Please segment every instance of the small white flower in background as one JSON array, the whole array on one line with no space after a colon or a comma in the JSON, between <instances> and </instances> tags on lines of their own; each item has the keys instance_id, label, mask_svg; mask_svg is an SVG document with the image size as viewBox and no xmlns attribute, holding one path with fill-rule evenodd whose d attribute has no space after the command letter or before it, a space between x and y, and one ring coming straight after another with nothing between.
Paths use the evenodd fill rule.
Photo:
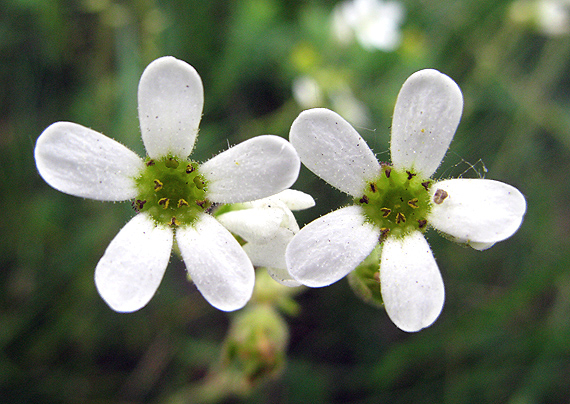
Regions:
<instances>
[{"instance_id":1,"label":"small white flower in background","mask_svg":"<svg viewBox=\"0 0 570 404\"><path fill-rule=\"evenodd\" d=\"M265 267L273 279L286 286L300 286L299 282L295 281L287 271L285 259L285 251L288 244L295 234L300 230L292 210L302 210L307 209L315 205L314 199L309 195L300 191L288 189L272 196L255 201L235 205L235 209L217 216L217 220L233 233L248 241L243 247L255 266Z\"/></svg>"},{"instance_id":2,"label":"small white flower in background","mask_svg":"<svg viewBox=\"0 0 570 404\"><path fill-rule=\"evenodd\" d=\"M570 1L566 0L542 0L537 3L538 9L537 24L539 28L544 34L552 36L568 35L570 32Z\"/></svg>"},{"instance_id":3,"label":"small white flower in background","mask_svg":"<svg viewBox=\"0 0 570 404\"><path fill-rule=\"evenodd\" d=\"M58 122L51 125L38 138L35 150L35 160L39 172L46 182L56 189L75 196L105 201L134 200L133 205L138 214L128 222L111 242L95 269L95 282L100 295L117 312L133 312L145 306L157 290L169 261L174 235L190 276L207 301L219 310L230 311L243 307L251 297L254 285L254 271L251 261L231 233L207 212L212 203L230 203L245 202L273 195L291 186L297 178L300 166L299 158L292 146L283 138L268 135L252 138L200 164L186 158L193 150L203 109L203 89L201 79L193 67L172 57L164 57L156 60L147 67L141 77L138 90L139 117L142 137L148 156L145 160L121 144L95 131L74 123Z\"/></svg>"},{"instance_id":4,"label":"small white flower in background","mask_svg":"<svg viewBox=\"0 0 570 404\"><path fill-rule=\"evenodd\" d=\"M350 43L355 36L361 46L369 51L375 49L388 52L396 50L401 42L400 26L403 21L405 13L403 5L396 1L370 0L347 0L336 5L333 11L332 24L333 33L339 41L344 44Z\"/></svg>"},{"instance_id":5,"label":"small white flower in background","mask_svg":"<svg viewBox=\"0 0 570 404\"><path fill-rule=\"evenodd\" d=\"M512 20L518 23L531 25L544 35L551 36L557 36L568 35L570 32L570 0L516 0L511 5L509 15Z\"/></svg>"},{"instance_id":6,"label":"small white flower in background","mask_svg":"<svg viewBox=\"0 0 570 404\"><path fill-rule=\"evenodd\" d=\"M463 106L462 92L453 80L435 70L422 70L410 76L404 84L398 96L393 117L391 144L392 165L378 162L374 154L353 127L336 113L326 109L314 109L302 112L291 127L290 140L307 168L336 188L354 197L354 204L334 211L308 224L291 241L286 252L288 272L299 282L310 287L322 287L337 281L352 271L381 243L379 268L374 277L380 284L382 299L389 317L402 330L413 332L431 325L440 314L444 301L444 285L438 267L423 233L431 226L458 241L482 250L511 236L519 227L526 209L526 200L518 190L504 183L483 179L458 179L440 180L430 179L445 155L459 122Z\"/></svg>"},{"instance_id":7,"label":"small white flower in background","mask_svg":"<svg viewBox=\"0 0 570 404\"><path fill-rule=\"evenodd\" d=\"M296 102L304 109L322 106L324 101L323 92L318 82L312 77L308 75L302 75L295 78L292 85L292 95Z\"/></svg>"},{"instance_id":8,"label":"small white flower in background","mask_svg":"<svg viewBox=\"0 0 570 404\"><path fill-rule=\"evenodd\" d=\"M335 85L324 89L320 86L319 81L308 75L303 75L294 79L292 89L293 99L304 109L324 106L327 102L331 107L354 125L359 126L364 126L370 123L369 112L366 106L363 102L356 98L352 90L348 84L335 82ZM327 76L327 84L330 82Z\"/></svg>"}]
</instances>

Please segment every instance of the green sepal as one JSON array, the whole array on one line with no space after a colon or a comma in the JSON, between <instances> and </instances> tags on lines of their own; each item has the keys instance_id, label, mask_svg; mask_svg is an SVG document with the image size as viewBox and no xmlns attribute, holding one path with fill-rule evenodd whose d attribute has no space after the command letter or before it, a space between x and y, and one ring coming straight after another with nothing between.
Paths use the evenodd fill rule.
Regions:
<instances>
[{"instance_id":1,"label":"green sepal","mask_svg":"<svg viewBox=\"0 0 570 404\"><path fill-rule=\"evenodd\" d=\"M378 244L365 260L358 265L355 270L351 271L348 276L348 282L354 293L364 301L376 307L383 307L383 303L379 279L380 261L382 246Z\"/></svg>"}]
</instances>

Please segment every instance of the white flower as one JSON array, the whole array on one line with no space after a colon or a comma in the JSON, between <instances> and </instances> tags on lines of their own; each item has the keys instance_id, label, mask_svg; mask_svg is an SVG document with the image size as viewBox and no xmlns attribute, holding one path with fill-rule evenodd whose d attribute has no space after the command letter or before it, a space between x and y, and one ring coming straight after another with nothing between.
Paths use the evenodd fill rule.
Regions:
<instances>
[{"instance_id":1,"label":"white flower","mask_svg":"<svg viewBox=\"0 0 570 404\"><path fill-rule=\"evenodd\" d=\"M518 23L529 24L545 35L553 37L567 35L570 33L570 0L517 0L512 3L509 11L509 15L512 20Z\"/></svg>"},{"instance_id":2,"label":"white flower","mask_svg":"<svg viewBox=\"0 0 570 404\"><path fill-rule=\"evenodd\" d=\"M287 271L285 259L285 251L288 244L295 234L299 231L299 227L291 210L301 210L309 208L315 205L314 199L309 195L300 191L288 189L270 197L237 205L237 209L218 215L216 219L232 232L247 241L243 247L255 266L265 267L273 279L286 286L300 286L299 282L295 281Z\"/></svg>"},{"instance_id":3,"label":"white flower","mask_svg":"<svg viewBox=\"0 0 570 404\"><path fill-rule=\"evenodd\" d=\"M366 126L369 122L369 116L368 109L361 100L357 99L348 83L335 81L334 85L328 85L322 88L317 80L308 75L303 75L296 78L293 82L293 96L295 100L301 107L305 109L322 106L326 103L330 104L334 110L339 111L339 113L354 125L359 126ZM325 82L330 83L330 77L321 78L321 82Z\"/></svg>"},{"instance_id":4,"label":"white flower","mask_svg":"<svg viewBox=\"0 0 570 404\"><path fill-rule=\"evenodd\" d=\"M567 35L570 31L570 1L566 0L540 0L537 5L537 24L540 30L546 35L555 36Z\"/></svg>"},{"instance_id":5,"label":"white flower","mask_svg":"<svg viewBox=\"0 0 570 404\"><path fill-rule=\"evenodd\" d=\"M401 3L394 1L372 0L347 0L337 5L333 11L332 21L333 31L335 35L341 43L346 43L351 41L354 35L362 47L369 50L376 49L386 51L393 51L400 45L401 39L400 27L404 17L404 8Z\"/></svg>"},{"instance_id":6,"label":"white flower","mask_svg":"<svg viewBox=\"0 0 570 404\"><path fill-rule=\"evenodd\" d=\"M295 78L292 85L292 93L295 100L301 107L306 109L322 105L324 97L323 96L323 92L318 82L314 78L309 75L303 75Z\"/></svg>"},{"instance_id":7,"label":"white flower","mask_svg":"<svg viewBox=\"0 0 570 404\"><path fill-rule=\"evenodd\" d=\"M430 226L478 249L483 249L509 237L519 228L526 209L525 199L517 189L497 181L481 179L453 179L438 181L429 178L436 170L445 154L457 127L462 112L463 100L459 87L448 77L434 70L422 70L412 75L404 84L398 96L393 117L391 145L392 166L379 163L371 150L351 125L337 114L327 109L314 109L302 112L292 125L290 139L307 167L334 187L354 197L354 204L334 211L308 224L291 241L286 252L288 270L296 280L310 287L326 286L344 277L369 255L379 242L382 246L379 275L382 298L388 315L399 328L406 331L417 331L432 324L440 314L444 301L444 285L437 265L423 233Z\"/></svg>"},{"instance_id":8,"label":"white flower","mask_svg":"<svg viewBox=\"0 0 570 404\"><path fill-rule=\"evenodd\" d=\"M139 83L138 96L140 126L148 157L144 160L121 144L97 132L74 123L58 122L48 127L38 138L35 150L36 165L40 174L48 184L61 191L76 196L106 201L135 200L133 205L139 213L125 225L109 245L95 270L95 283L100 294L110 307L119 312L133 312L145 306L157 290L169 261L174 235L189 274L203 296L216 308L227 311L242 308L251 296L254 284L254 270L249 258L229 231L206 212L211 203L233 203L254 200L274 194L292 185L297 178L300 162L296 152L286 140L276 136L259 136L235 146L200 165L187 159L194 146L203 109L203 89L201 79L193 67L172 57L163 57L152 62L145 70Z\"/></svg>"}]
</instances>

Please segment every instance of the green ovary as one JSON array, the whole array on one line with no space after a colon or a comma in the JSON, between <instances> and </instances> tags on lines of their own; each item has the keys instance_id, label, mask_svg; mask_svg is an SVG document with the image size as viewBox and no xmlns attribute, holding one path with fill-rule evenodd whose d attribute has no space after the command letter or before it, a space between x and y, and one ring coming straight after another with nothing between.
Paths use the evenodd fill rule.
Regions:
<instances>
[{"instance_id":1,"label":"green ovary","mask_svg":"<svg viewBox=\"0 0 570 404\"><path fill-rule=\"evenodd\" d=\"M211 203L206 199L206 191L207 185L202 175L199 174L197 162L183 160L170 156L159 159L147 159L145 168L135 180L139 193L133 204L135 210L149 214L157 223L174 226L194 223L200 214L210 207Z\"/></svg>"},{"instance_id":2,"label":"green ovary","mask_svg":"<svg viewBox=\"0 0 570 404\"><path fill-rule=\"evenodd\" d=\"M384 240L386 236L402 237L414 231L424 232L427 227L427 219L430 208L430 200L428 191L431 181L420 178L411 171L400 171L386 165L382 167L381 174L375 179L368 182L361 197L355 198L354 202L362 207L368 221L381 230L380 241Z\"/></svg>"}]
</instances>

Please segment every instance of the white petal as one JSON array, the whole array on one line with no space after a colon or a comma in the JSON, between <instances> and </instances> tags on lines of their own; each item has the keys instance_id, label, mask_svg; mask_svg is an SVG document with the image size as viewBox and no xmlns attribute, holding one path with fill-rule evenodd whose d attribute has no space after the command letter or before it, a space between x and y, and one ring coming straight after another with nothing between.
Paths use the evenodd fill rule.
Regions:
<instances>
[{"instance_id":1,"label":"white petal","mask_svg":"<svg viewBox=\"0 0 570 404\"><path fill-rule=\"evenodd\" d=\"M292 287L297 287L303 285L294 279L288 272L286 268L265 267L269 275L277 282L285 286Z\"/></svg>"},{"instance_id":2,"label":"white petal","mask_svg":"<svg viewBox=\"0 0 570 404\"><path fill-rule=\"evenodd\" d=\"M288 245L295 233L287 228L280 228L276 235L263 243L247 243L242 247L248 255L254 265L260 267L265 267L272 278L278 282L286 286L300 286L301 284L294 279L289 273L286 268L285 253Z\"/></svg>"},{"instance_id":3,"label":"white petal","mask_svg":"<svg viewBox=\"0 0 570 404\"><path fill-rule=\"evenodd\" d=\"M431 176L439 165L447 150L459 123L463 107L463 99L460 89L452 79L436 70L426 69L412 74L403 85L399 93L396 103L393 117L391 141L391 158L395 168L400 169L410 169L426 178Z\"/></svg>"},{"instance_id":4,"label":"white petal","mask_svg":"<svg viewBox=\"0 0 570 404\"><path fill-rule=\"evenodd\" d=\"M81 197L109 201L120 201L134 198L137 194L134 179L144 167L144 163L138 155L119 143L97 132L80 125L68 122L57 122L45 129L38 139L35 148L35 159L38 170L43 179L50 185L61 192Z\"/></svg>"},{"instance_id":5,"label":"white petal","mask_svg":"<svg viewBox=\"0 0 570 404\"><path fill-rule=\"evenodd\" d=\"M146 305L154 295L161 281L170 257L173 238L173 233L169 228L159 227L145 214L138 214L126 224L111 242L97 266L95 272L95 280L96 286L101 296L114 311L121 312L132 312L138 310Z\"/></svg>"},{"instance_id":6,"label":"white petal","mask_svg":"<svg viewBox=\"0 0 570 404\"><path fill-rule=\"evenodd\" d=\"M317 108L304 111L293 122L290 132L290 141L296 149L304 165L317 175L334 187L353 196L357 196L362 193L367 181L379 175L380 171L380 166L375 156L366 143L351 125L339 115L332 111L322 108Z\"/></svg>"},{"instance_id":7,"label":"white petal","mask_svg":"<svg viewBox=\"0 0 570 404\"><path fill-rule=\"evenodd\" d=\"M481 251L488 249L494 245L496 243L485 243L471 242L466 243L471 247L476 250Z\"/></svg>"},{"instance_id":8,"label":"white petal","mask_svg":"<svg viewBox=\"0 0 570 404\"><path fill-rule=\"evenodd\" d=\"M202 114L204 98L202 82L199 75L191 65L171 57L161 57L148 65L141 77L138 90L138 99L139 117L142 136L148 155L154 159L169 154L183 158L187 157L192 151L196 138Z\"/></svg>"},{"instance_id":9,"label":"white petal","mask_svg":"<svg viewBox=\"0 0 570 404\"><path fill-rule=\"evenodd\" d=\"M300 159L291 144L281 137L270 135L262 135L245 141L219 154L201 165L200 170L208 182L207 195L208 199L213 202L228 203L244 202L262 198L275 194L289 187L296 181L300 168Z\"/></svg>"},{"instance_id":10,"label":"white petal","mask_svg":"<svg viewBox=\"0 0 570 404\"><path fill-rule=\"evenodd\" d=\"M284 213L282 209L276 208L261 208L259 209L247 209L232 211L222 214L217 217L218 221L231 232L240 236L249 241L257 241L262 242L266 239L275 235L284 219Z\"/></svg>"},{"instance_id":11,"label":"white petal","mask_svg":"<svg viewBox=\"0 0 570 404\"><path fill-rule=\"evenodd\" d=\"M293 231L285 228L280 228L272 238L263 242L264 243L252 242L247 243L242 247L246 252L255 266L265 267L286 268L285 254L287 246L295 234Z\"/></svg>"},{"instance_id":12,"label":"white petal","mask_svg":"<svg viewBox=\"0 0 570 404\"><path fill-rule=\"evenodd\" d=\"M429 246L423 235L419 232L413 232L412 234L401 239L392 237L388 237L383 246L381 259L380 272L381 291L386 310L391 320L401 329L408 332L415 332L432 324L438 317L443 307L445 294L443 280Z\"/></svg>"},{"instance_id":13,"label":"white petal","mask_svg":"<svg viewBox=\"0 0 570 404\"><path fill-rule=\"evenodd\" d=\"M286 258L288 271L298 282L311 287L320 287L329 285L344 277L366 258L378 242L380 230L367 223L360 207L356 206L349 206L332 212L315 220L302 228L291 241L286 251Z\"/></svg>"},{"instance_id":14,"label":"white petal","mask_svg":"<svg viewBox=\"0 0 570 404\"><path fill-rule=\"evenodd\" d=\"M440 204L434 203L427 221L435 228L451 236L461 243L473 244L473 248L480 249L489 248L493 243L504 240L514 234L520 226L526 210L526 202L524 196L515 188L507 184L497 181L481 179L452 179L438 182L431 185L430 191L432 195L439 189L446 191L447 196Z\"/></svg>"},{"instance_id":15,"label":"white petal","mask_svg":"<svg viewBox=\"0 0 570 404\"><path fill-rule=\"evenodd\" d=\"M274 200L280 201L285 204L288 209L293 210L303 210L315 206L315 202L312 196L301 191L291 189L287 189L279 193L265 199L269 204Z\"/></svg>"},{"instance_id":16,"label":"white petal","mask_svg":"<svg viewBox=\"0 0 570 404\"><path fill-rule=\"evenodd\" d=\"M241 308L248 302L252 295L255 279L254 269L248 257L234 237L215 219L209 215L204 214L193 226L181 227L176 231L177 242L188 271L193 281L206 300L213 306L224 311L233 311Z\"/></svg>"}]
</instances>

